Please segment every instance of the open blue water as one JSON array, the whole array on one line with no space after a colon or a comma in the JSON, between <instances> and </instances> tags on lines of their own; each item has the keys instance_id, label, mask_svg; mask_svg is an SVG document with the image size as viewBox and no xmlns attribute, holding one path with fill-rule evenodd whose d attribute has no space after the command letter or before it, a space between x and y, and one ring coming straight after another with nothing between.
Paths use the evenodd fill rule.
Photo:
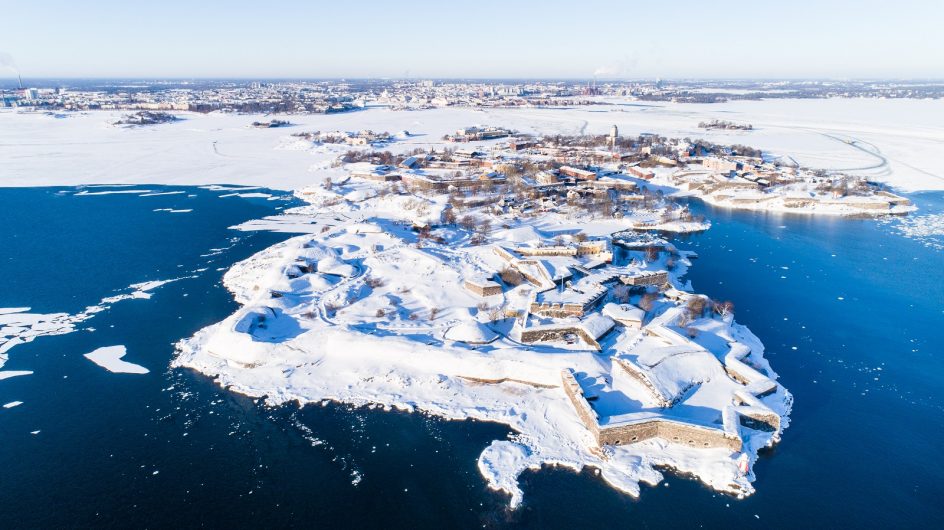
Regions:
<instances>
[{"instance_id":1,"label":"open blue water","mask_svg":"<svg viewBox=\"0 0 944 530\"><path fill-rule=\"evenodd\" d=\"M697 291L735 302L737 320L749 326L767 345L769 360L797 401L782 443L756 463L758 493L742 501L712 492L691 479L673 477L634 500L612 490L591 473L549 469L524 474L525 505L510 513L502 496L487 489L474 464L489 440L509 434L504 426L475 422L448 422L422 416L334 406L267 409L252 400L226 392L198 373L168 369L174 342L230 314L236 306L220 283L223 268L286 237L278 234L236 232L228 226L275 212L289 202L222 196L228 192L190 188L149 188L158 191L183 190L183 194L143 197L135 195L75 196L75 189L0 189L0 307L31 306L35 312L74 312L141 281L194 276L160 287L151 300L123 300L80 326L80 331L15 347L4 370L33 370L35 374L0 381L0 404L18 400L25 404L0 411L0 528L71 527L288 526L455 527L508 526L531 527L639 526L870 527L944 525L939 447L944 436L944 253L895 233L893 223L753 214L697 206L715 223L709 232L684 238L679 244L701 254L689 276ZM81 356L97 347L127 345L127 360L151 369L148 375L111 374ZM944 193L915 195L923 214L944 211ZM154 212L160 208L193 209L187 213Z\"/></svg>"}]
</instances>

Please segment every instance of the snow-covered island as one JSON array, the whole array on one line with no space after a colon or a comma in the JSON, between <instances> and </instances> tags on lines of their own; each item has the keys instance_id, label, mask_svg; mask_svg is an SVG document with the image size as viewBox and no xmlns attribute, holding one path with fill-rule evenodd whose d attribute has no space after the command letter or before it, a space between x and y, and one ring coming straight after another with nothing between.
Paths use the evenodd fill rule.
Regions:
<instances>
[{"instance_id":1,"label":"snow-covered island","mask_svg":"<svg viewBox=\"0 0 944 530\"><path fill-rule=\"evenodd\" d=\"M508 493L512 507L522 503L518 474L547 465L596 469L607 484L635 496L643 483L657 485L666 469L695 476L711 488L738 496L752 494L753 466L759 450L779 442L793 401L765 359L761 341L733 319L733 304L696 294L683 279L695 256L655 233L705 230L710 225L670 199L639 186L637 176L563 166L551 156L533 151L532 140L516 140L490 153L469 149L419 150L397 154L364 150L343 153L331 178L295 192L308 204L242 227L305 232L234 265L223 280L241 306L235 314L179 343L175 365L202 371L233 391L265 399L268 404L333 402L416 411L456 420L470 418L507 424L516 434L491 443L479 457L478 468L491 488Z\"/></svg>"},{"instance_id":2,"label":"snow-covered island","mask_svg":"<svg viewBox=\"0 0 944 530\"><path fill-rule=\"evenodd\" d=\"M604 178L627 178L640 187L657 189L680 196L695 196L712 205L740 209L815 214L873 216L906 214L917 210L910 200L887 190L885 186L858 175L802 167L790 156L771 156L758 149L740 145L724 146L698 140L671 138L648 134L628 138L620 137L614 124L609 135L567 137L558 135L535 138L526 150L569 165L541 176L545 182L558 182L565 178L594 181ZM881 159L881 155L853 140L851 146Z\"/></svg>"},{"instance_id":3,"label":"snow-covered island","mask_svg":"<svg viewBox=\"0 0 944 530\"><path fill-rule=\"evenodd\" d=\"M176 116L167 112L147 111L138 111L138 112L127 114L113 124L117 126L135 126L156 125L166 123L172 123L181 119Z\"/></svg>"},{"instance_id":4,"label":"snow-covered island","mask_svg":"<svg viewBox=\"0 0 944 530\"><path fill-rule=\"evenodd\" d=\"M653 173L652 183L664 185L677 190L675 194L695 196L712 205L737 209L799 213L871 217L909 214L917 209L909 199L888 191L881 186L858 176L813 171L797 167L794 161L771 163L760 160L734 156L730 157L710 157L689 160L680 168L669 172Z\"/></svg>"}]
</instances>

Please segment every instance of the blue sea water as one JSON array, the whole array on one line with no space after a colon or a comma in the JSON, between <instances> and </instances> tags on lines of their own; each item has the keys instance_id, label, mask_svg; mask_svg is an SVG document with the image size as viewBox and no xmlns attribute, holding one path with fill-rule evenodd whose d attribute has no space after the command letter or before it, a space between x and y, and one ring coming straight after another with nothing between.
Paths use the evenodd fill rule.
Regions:
<instances>
[{"instance_id":1,"label":"blue sea water","mask_svg":"<svg viewBox=\"0 0 944 530\"><path fill-rule=\"evenodd\" d=\"M523 474L524 506L509 512L506 498L487 489L475 466L478 455L491 440L509 435L505 426L478 422L449 422L417 415L331 406L269 408L216 386L211 379L187 370L169 370L174 342L230 314L236 306L220 282L225 267L287 237L283 234L237 232L229 226L275 212L290 202L233 197L203 188L147 187L185 193L147 197L129 194L79 196L74 188L0 189L0 307L30 306L34 312L77 312L140 281L185 278L154 290L152 299L122 301L82 324L75 333L41 338L13 349L4 370L33 370L35 374L0 381L0 404L18 400L24 404L0 411L0 528L73 527L405 527L715 527L939 527L943 526L940 443L944 435L944 253L898 233L893 222L756 214L692 205L714 222L710 231L678 239L678 244L701 255L688 275L697 291L735 302L737 318L764 341L770 362L795 397L794 411L782 442L755 464L757 494L742 501L712 492L694 480L671 476L660 487L645 487L638 501L614 491L588 470L580 473L551 468ZM81 356L100 346L126 345L126 360L148 367L148 375L112 374ZM944 193L914 195L924 214L944 212ZM193 210L184 214L153 210L164 208Z\"/></svg>"}]
</instances>

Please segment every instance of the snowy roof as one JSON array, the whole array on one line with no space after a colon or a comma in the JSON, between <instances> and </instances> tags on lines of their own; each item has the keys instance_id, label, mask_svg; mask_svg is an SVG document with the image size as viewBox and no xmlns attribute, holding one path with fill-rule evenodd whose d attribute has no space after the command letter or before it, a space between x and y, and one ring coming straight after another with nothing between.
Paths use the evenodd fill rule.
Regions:
<instances>
[{"instance_id":1,"label":"snowy roof","mask_svg":"<svg viewBox=\"0 0 944 530\"><path fill-rule=\"evenodd\" d=\"M592 283L587 283L581 281L569 288L561 290L556 289L543 292L538 296L538 301L543 303L583 304L595 299L602 294L606 289L598 284Z\"/></svg>"},{"instance_id":2,"label":"snowy roof","mask_svg":"<svg viewBox=\"0 0 944 530\"><path fill-rule=\"evenodd\" d=\"M487 287L496 287L500 286L498 283L490 279L484 275L479 274L468 277L465 282L478 286Z\"/></svg>"},{"instance_id":3,"label":"snowy roof","mask_svg":"<svg viewBox=\"0 0 944 530\"><path fill-rule=\"evenodd\" d=\"M551 257L538 260L541 265L543 265L554 281L566 279L571 277L572 273L569 266L574 264L575 260L571 258L566 258Z\"/></svg>"},{"instance_id":4,"label":"snowy roof","mask_svg":"<svg viewBox=\"0 0 944 530\"><path fill-rule=\"evenodd\" d=\"M598 313L594 313L580 322L582 326L594 339L598 339L612 329L615 324L613 319Z\"/></svg>"},{"instance_id":5,"label":"snowy roof","mask_svg":"<svg viewBox=\"0 0 944 530\"><path fill-rule=\"evenodd\" d=\"M626 304L618 305L614 303L607 303L602 310L603 314L618 321L637 321L642 322L645 316L645 311L630 304Z\"/></svg>"}]
</instances>

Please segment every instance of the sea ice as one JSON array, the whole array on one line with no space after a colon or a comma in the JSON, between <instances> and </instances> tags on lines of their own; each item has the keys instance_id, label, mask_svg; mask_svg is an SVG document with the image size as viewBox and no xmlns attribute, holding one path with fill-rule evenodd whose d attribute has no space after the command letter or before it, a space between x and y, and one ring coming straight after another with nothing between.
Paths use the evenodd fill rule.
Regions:
<instances>
[{"instance_id":1,"label":"sea ice","mask_svg":"<svg viewBox=\"0 0 944 530\"><path fill-rule=\"evenodd\" d=\"M124 361L122 358L127 352L125 346L110 346L96 349L93 352L83 355L96 364L114 373L146 374L150 371L139 365Z\"/></svg>"}]
</instances>

